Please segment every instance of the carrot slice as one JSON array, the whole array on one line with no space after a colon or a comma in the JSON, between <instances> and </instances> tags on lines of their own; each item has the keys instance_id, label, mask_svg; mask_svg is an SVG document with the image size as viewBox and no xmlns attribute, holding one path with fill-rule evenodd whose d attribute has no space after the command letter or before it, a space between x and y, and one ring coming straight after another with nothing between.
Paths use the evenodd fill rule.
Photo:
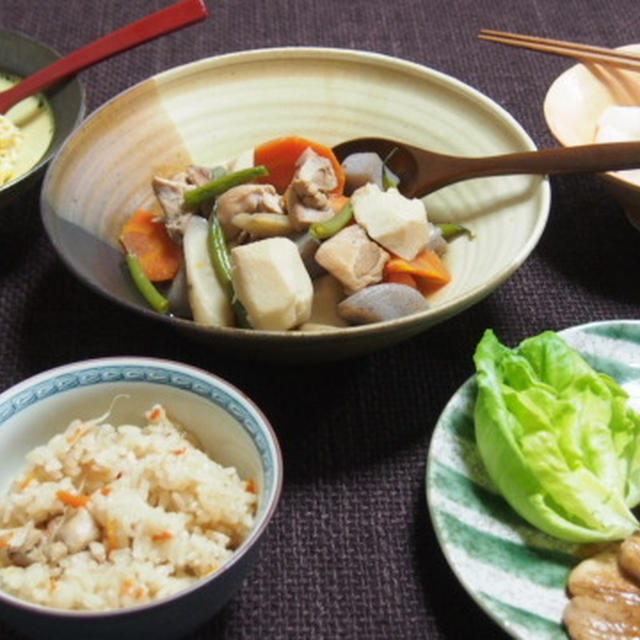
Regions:
<instances>
[{"instance_id":1,"label":"carrot slice","mask_svg":"<svg viewBox=\"0 0 640 640\"><path fill-rule=\"evenodd\" d=\"M169 236L163 223L157 220L154 214L145 210L137 210L125 224L121 233L120 240L127 253L133 254L137 257L146 276L152 281L163 281L172 279L176 274L180 266L181 254L180 248Z\"/></svg>"},{"instance_id":2,"label":"carrot slice","mask_svg":"<svg viewBox=\"0 0 640 640\"><path fill-rule=\"evenodd\" d=\"M254 164L259 165L265 165L270 173L259 181L273 184L279 193L283 193L291 181L295 171L295 164L302 153L309 147L318 154L329 159L339 183L332 193L341 194L344 188L345 176L341 166L332 149L326 146L301 137L293 136L269 141L257 147L254 152Z\"/></svg>"},{"instance_id":3,"label":"carrot slice","mask_svg":"<svg viewBox=\"0 0 640 640\"><path fill-rule=\"evenodd\" d=\"M74 494L63 490L57 491L57 496L61 501L70 506L77 508L84 507L90 500L90 496L85 495L81 494Z\"/></svg>"},{"instance_id":4,"label":"carrot slice","mask_svg":"<svg viewBox=\"0 0 640 640\"><path fill-rule=\"evenodd\" d=\"M161 532L152 536L152 540L154 541L161 542L170 540L174 538L175 534L170 531L166 530L166 531Z\"/></svg>"},{"instance_id":5,"label":"carrot slice","mask_svg":"<svg viewBox=\"0 0 640 640\"><path fill-rule=\"evenodd\" d=\"M445 285L451 281L451 274L437 253L431 250L424 250L412 260L408 261L396 256L392 257L385 266L385 278L396 277L399 273L409 274L413 277L419 290L423 293L430 293Z\"/></svg>"},{"instance_id":6,"label":"carrot slice","mask_svg":"<svg viewBox=\"0 0 640 640\"><path fill-rule=\"evenodd\" d=\"M383 282L402 284L409 286L417 290L418 286L416 280L411 274L407 272L397 271L389 271L384 274Z\"/></svg>"}]
</instances>

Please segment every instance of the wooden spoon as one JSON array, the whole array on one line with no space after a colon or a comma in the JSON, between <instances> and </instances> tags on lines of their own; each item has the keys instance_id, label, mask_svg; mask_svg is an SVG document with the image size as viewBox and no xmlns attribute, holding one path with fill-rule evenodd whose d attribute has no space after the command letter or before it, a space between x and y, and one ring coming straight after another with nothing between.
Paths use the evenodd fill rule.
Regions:
<instances>
[{"instance_id":1,"label":"wooden spoon","mask_svg":"<svg viewBox=\"0 0 640 640\"><path fill-rule=\"evenodd\" d=\"M358 152L376 152L383 160L387 158L386 165L400 178L399 189L407 197L422 197L445 186L465 179L498 175L602 172L640 167L640 142L628 142L584 145L483 157L462 157L438 153L397 141L379 138L357 138L339 144L332 149L341 161L349 155Z\"/></svg>"},{"instance_id":2,"label":"wooden spoon","mask_svg":"<svg viewBox=\"0 0 640 640\"><path fill-rule=\"evenodd\" d=\"M203 0L182 0L99 39L56 61L28 77L4 92L0 92L0 114L5 114L9 109L22 100L102 60L147 41L203 19L209 14Z\"/></svg>"}]
</instances>

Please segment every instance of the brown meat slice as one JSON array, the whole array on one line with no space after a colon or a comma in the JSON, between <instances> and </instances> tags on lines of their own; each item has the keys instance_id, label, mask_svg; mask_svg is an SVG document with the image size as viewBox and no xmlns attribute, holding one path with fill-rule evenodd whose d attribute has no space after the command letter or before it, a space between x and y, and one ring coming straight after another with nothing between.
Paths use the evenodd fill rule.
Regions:
<instances>
[{"instance_id":1,"label":"brown meat slice","mask_svg":"<svg viewBox=\"0 0 640 640\"><path fill-rule=\"evenodd\" d=\"M618 556L618 560L622 568L636 580L640 581L640 535L635 535L626 539L621 543Z\"/></svg>"},{"instance_id":2,"label":"brown meat slice","mask_svg":"<svg viewBox=\"0 0 640 640\"><path fill-rule=\"evenodd\" d=\"M577 596L571 599L564 612L563 620L572 640L637 640L640 636L640 608L620 602L609 602L586 596Z\"/></svg>"},{"instance_id":3,"label":"brown meat slice","mask_svg":"<svg viewBox=\"0 0 640 640\"><path fill-rule=\"evenodd\" d=\"M599 553L591 558L584 560L571 571L568 582L568 588L571 595L576 596L585 596L590 598L608 602L618 601L635 606L640 605L640 584L619 565L617 548Z\"/></svg>"}]
</instances>

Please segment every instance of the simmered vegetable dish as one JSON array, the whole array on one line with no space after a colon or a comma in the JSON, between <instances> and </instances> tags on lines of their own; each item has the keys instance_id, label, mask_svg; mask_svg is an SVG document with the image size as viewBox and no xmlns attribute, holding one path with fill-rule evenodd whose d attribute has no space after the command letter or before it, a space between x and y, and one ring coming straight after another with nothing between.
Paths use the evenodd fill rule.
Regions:
<instances>
[{"instance_id":1,"label":"simmered vegetable dish","mask_svg":"<svg viewBox=\"0 0 640 640\"><path fill-rule=\"evenodd\" d=\"M405 198L397 189L397 180L382 158L370 153L353 154L340 164L330 148L303 138L291 137L272 140L229 162L225 167L208 168L192 165L173 177L153 177L152 186L159 204L158 212L137 210L125 224L120 236L131 278L149 304L158 312L174 314L208 326L231 326L269 330L314 330L384 321L428 309L428 295L447 284L452 278L443 260L449 239L467 231L455 225L436 226L430 223L422 200Z\"/></svg>"}]
</instances>

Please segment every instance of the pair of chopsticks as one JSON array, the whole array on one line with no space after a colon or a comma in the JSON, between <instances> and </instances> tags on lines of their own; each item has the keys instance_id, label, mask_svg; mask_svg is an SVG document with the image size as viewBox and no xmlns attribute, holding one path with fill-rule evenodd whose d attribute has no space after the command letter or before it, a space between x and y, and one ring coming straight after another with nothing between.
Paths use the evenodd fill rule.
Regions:
<instances>
[{"instance_id":1,"label":"pair of chopsticks","mask_svg":"<svg viewBox=\"0 0 640 640\"><path fill-rule=\"evenodd\" d=\"M622 52L611 49L561 40L552 39L494 30L484 29L478 34L478 38L508 45L526 48L547 53L566 56L577 59L582 62L588 62L602 64L630 70L640 71L640 55Z\"/></svg>"}]
</instances>

